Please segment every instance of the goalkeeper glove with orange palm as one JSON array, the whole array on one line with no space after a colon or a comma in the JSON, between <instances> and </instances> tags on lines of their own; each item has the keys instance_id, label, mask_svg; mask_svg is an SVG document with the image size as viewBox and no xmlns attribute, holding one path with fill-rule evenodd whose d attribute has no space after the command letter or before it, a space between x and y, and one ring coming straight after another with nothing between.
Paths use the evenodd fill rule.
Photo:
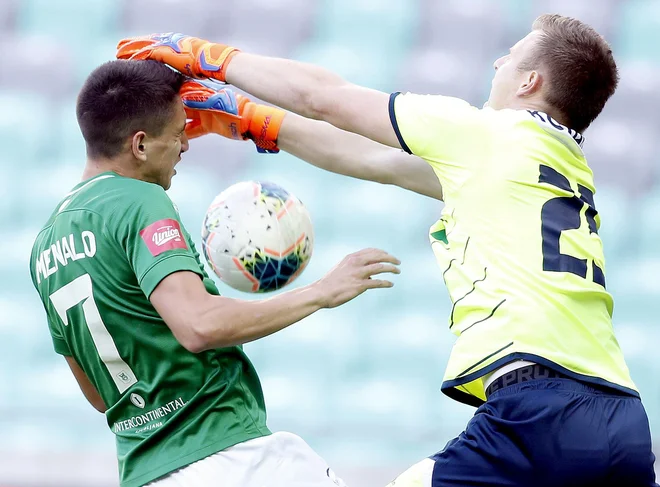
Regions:
<instances>
[{"instance_id":1,"label":"goalkeeper glove with orange palm","mask_svg":"<svg viewBox=\"0 0 660 487\"><path fill-rule=\"evenodd\" d=\"M277 108L253 103L246 97L235 93L231 90L209 80L190 80L185 82L181 89L180 93L189 121L186 127L186 135L192 139L210 133L215 133L231 139L249 139L254 142L259 152L266 153L278 153L279 149L276 144L279 132L285 112Z\"/></svg>"},{"instance_id":2,"label":"goalkeeper glove with orange palm","mask_svg":"<svg viewBox=\"0 0 660 487\"><path fill-rule=\"evenodd\" d=\"M231 59L240 51L236 48L177 33L167 33L138 37L127 38L120 41L117 47L117 58L121 59L142 60L155 60L168 65L182 73L194 78L213 78L225 83L226 70Z\"/></svg>"}]
</instances>

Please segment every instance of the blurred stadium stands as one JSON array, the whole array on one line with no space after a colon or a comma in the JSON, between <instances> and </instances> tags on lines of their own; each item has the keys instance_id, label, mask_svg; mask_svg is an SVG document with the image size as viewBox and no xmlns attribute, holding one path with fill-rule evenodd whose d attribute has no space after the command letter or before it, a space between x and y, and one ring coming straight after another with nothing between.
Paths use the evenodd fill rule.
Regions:
<instances>
[{"instance_id":1,"label":"blurred stadium stands","mask_svg":"<svg viewBox=\"0 0 660 487\"><path fill-rule=\"evenodd\" d=\"M610 39L622 71L621 86L601 117L586 134L586 151L595 172L608 268L608 285L615 298L615 327L647 408L656 442L660 445L660 366L657 351L660 337L660 71L660 0L273 0L0 0L0 207L0 357L0 484L11 486L116 486L113 437L101 416L85 403L64 361L53 352L42 310L28 276L28 257L34 235L62 195L78 181L84 162L84 146L74 114L76 92L91 69L113 57L116 42L124 36L160 31L179 31L235 44L243 49L319 63L360 84L388 91L410 91L460 96L480 106L488 95L493 61L526 33L537 14L551 12L573 15L592 24ZM445 399L438 390L453 337L447 329L449 302L428 244L427 233L442 204L398 190L323 173L283 153L269 156L257 155L253 147L212 136L193 142L170 192L191 232L196 236L206 207L218 191L239 180L255 179L276 181L301 198L310 209L317 233L315 255L299 283L314 281L345 254L365 246L381 246L403 259L402 272L392 292L367 294L341 308L320 313L279 334L245 347L263 378L271 427L300 433L352 485L383 486L394 474L426 455L435 452L462 429L474 410ZM224 294L238 295L221 285Z\"/></svg>"}]
</instances>

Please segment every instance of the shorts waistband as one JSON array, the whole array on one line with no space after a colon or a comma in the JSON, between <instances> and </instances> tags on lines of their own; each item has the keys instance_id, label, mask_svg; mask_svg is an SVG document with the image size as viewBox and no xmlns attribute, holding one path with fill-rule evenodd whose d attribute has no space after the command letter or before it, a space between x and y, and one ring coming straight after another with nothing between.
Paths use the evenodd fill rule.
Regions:
<instances>
[{"instance_id":1,"label":"shorts waistband","mask_svg":"<svg viewBox=\"0 0 660 487\"><path fill-rule=\"evenodd\" d=\"M486 396L487 398L496 391L511 386L535 380L544 379L552 379L563 378L570 379L565 375L560 373L552 369L539 364L533 364L518 368L504 374L493 381L486 390Z\"/></svg>"}]
</instances>

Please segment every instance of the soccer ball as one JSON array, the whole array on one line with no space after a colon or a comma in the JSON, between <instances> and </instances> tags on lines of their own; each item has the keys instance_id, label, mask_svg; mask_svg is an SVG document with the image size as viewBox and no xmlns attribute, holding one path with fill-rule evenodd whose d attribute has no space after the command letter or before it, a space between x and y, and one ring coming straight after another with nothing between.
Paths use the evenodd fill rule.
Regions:
<instances>
[{"instance_id":1,"label":"soccer ball","mask_svg":"<svg viewBox=\"0 0 660 487\"><path fill-rule=\"evenodd\" d=\"M267 292L277 290L294 281L309 263L313 248L313 228L309 214L301 201L284 189L272 183L251 181L234 184L218 195L207 210L202 227L202 248L206 259L216 275L225 283L238 290L252 293Z\"/></svg>"}]
</instances>

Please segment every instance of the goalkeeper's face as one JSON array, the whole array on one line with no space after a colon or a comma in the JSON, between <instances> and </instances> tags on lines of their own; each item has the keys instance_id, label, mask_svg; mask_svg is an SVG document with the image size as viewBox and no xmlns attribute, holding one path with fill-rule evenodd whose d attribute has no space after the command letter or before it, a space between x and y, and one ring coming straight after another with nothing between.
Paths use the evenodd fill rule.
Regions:
<instances>
[{"instance_id":1,"label":"goalkeeper's face","mask_svg":"<svg viewBox=\"0 0 660 487\"><path fill-rule=\"evenodd\" d=\"M541 31L533 31L513 46L508 54L497 59L494 64L495 73L489 98L485 105L497 110L508 108L517 109L522 107L522 99L535 94L540 86L539 79L533 77L531 72L520 68L533 52Z\"/></svg>"},{"instance_id":2,"label":"goalkeeper's face","mask_svg":"<svg viewBox=\"0 0 660 487\"><path fill-rule=\"evenodd\" d=\"M159 135L155 136L144 135L143 144L145 158L141 164L144 179L158 184L167 190L171 185L172 178L176 173L175 165L181 160L181 155L189 149L188 139L185 133L186 114L181 100L177 97L173 111L173 115Z\"/></svg>"}]
</instances>

